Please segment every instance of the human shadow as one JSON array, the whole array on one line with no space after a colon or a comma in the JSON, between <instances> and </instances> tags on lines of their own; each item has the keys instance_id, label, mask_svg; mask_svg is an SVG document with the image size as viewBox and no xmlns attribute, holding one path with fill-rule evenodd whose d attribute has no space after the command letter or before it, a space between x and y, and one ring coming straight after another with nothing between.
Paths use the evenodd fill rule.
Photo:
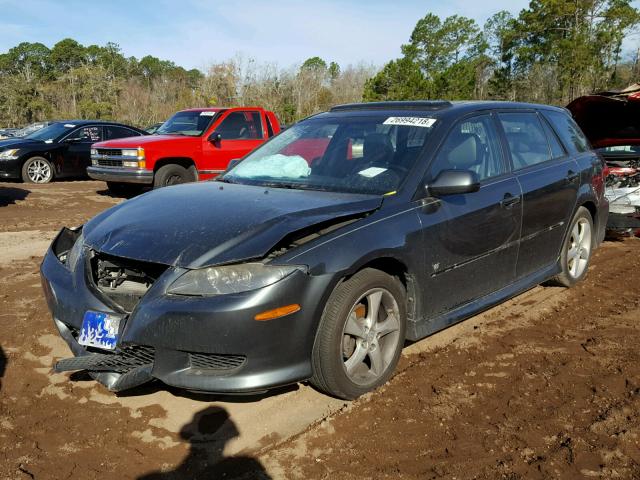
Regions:
<instances>
[{"instance_id":1,"label":"human shadow","mask_svg":"<svg viewBox=\"0 0 640 480\"><path fill-rule=\"evenodd\" d=\"M1 346L0 347L0 391L2 387L2 379L4 375L6 367L7 362L7 358Z\"/></svg>"},{"instance_id":2,"label":"human shadow","mask_svg":"<svg viewBox=\"0 0 640 480\"><path fill-rule=\"evenodd\" d=\"M188 455L175 470L153 472L142 476L137 480L160 480L205 479L209 480L218 479L239 479L266 480L271 478L258 460L247 456L235 456L225 457L223 452L226 444L240 434L225 408L217 406L210 406L194 415L193 420L181 429L180 436L191 444Z\"/></svg>"},{"instance_id":3,"label":"human shadow","mask_svg":"<svg viewBox=\"0 0 640 480\"><path fill-rule=\"evenodd\" d=\"M0 207L4 207L13 204L17 201L24 200L31 192L25 189L19 188L0 186Z\"/></svg>"}]
</instances>

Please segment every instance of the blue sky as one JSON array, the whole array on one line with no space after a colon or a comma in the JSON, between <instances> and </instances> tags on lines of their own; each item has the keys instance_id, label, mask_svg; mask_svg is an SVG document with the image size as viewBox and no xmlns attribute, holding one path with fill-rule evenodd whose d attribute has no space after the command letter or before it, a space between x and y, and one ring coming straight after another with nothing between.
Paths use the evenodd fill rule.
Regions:
<instances>
[{"instance_id":1,"label":"blue sky","mask_svg":"<svg viewBox=\"0 0 640 480\"><path fill-rule=\"evenodd\" d=\"M103 45L109 41L118 42L126 56L141 57L148 54L171 60L187 68L203 68L209 63L226 59L240 53L261 62L274 62L285 67L317 55L328 61L335 61L344 66L362 61L380 65L400 55L400 44L406 43L417 20L430 11L442 17L456 14L472 17L482 24L488 16L504 8L516 14L528 4L527 0L478 0L474 1L450 0L287 0L272 1L246 0L227 1L201 0L155 0L143 1L104 0L100 1L82 0L51 1L39 0L0 0L0 53L23 41L40 42L50 47L62 38L71 37L86 45L93 44Z\"/></svg>"}]
</instances>

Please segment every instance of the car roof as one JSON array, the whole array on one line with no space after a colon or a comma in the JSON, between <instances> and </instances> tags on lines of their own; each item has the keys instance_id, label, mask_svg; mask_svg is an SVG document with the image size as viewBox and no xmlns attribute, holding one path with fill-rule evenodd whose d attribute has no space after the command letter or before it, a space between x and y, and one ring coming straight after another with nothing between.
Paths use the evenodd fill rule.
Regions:
<instances>
[{"instance_id":1,"label":"car roof","mask_svg":"<svg viewBox=\"0 0 640 480\"><path fill-rule=\"evenodd\" d=\"M457 114L468 113L475 111L509 109L548 109L566 112L566 109L549 105L517 102L497 101L457 101L435 100L418 100L416 101L395 101L356 103L338 105L330 109L330 112L363 112L380 111L399 112L406 111L427 113L433 115L456 112Z\"/></svg>"}]
</instances>

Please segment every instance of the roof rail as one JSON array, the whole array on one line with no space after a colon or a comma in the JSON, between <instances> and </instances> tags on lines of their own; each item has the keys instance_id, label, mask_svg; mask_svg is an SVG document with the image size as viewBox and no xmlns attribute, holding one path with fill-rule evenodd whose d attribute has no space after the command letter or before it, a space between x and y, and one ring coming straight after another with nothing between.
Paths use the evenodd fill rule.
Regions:
<instances>
[{"instance_id":1,"label":"roof rail","mask_svg":"<svg viewBox=\"0 0 640 480\"><path fill-rule=\"evenodd\" d=\"M451 107L452 103L448 101L438 100L421 100L419 101L389 101L379 102L355 103L339 105L332 107L330 111L363 110L439 110Z\"/></svg>"}]
</instances>

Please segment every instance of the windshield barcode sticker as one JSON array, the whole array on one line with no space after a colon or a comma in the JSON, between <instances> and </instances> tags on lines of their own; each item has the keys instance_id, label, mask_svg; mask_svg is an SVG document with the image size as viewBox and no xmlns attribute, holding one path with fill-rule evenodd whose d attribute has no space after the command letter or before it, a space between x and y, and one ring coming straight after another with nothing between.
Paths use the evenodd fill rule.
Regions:
<instances>
[{"instance_id":1,"label":"windshield barcode sticker","mask_svg":"<svg viewBox=\"0 0 640 480\"><path fill-rule=\"evenodd\" d=\"M214 111L202 111L201 113L200 111L200 116L214 116L216 112Z\"/></svg>"},{"instance_id":2,"label":"windshield barcode sticker","mask_svg":"<svg viewBox=\"0 0 640 480\"><path fill-rule=\"evenodd\" d=\"M429 128L433 126L437 119L432 118L414 117L390 117L383 122L386 125L390 125L411 126Z\"/></svg>"}]
</instances>

